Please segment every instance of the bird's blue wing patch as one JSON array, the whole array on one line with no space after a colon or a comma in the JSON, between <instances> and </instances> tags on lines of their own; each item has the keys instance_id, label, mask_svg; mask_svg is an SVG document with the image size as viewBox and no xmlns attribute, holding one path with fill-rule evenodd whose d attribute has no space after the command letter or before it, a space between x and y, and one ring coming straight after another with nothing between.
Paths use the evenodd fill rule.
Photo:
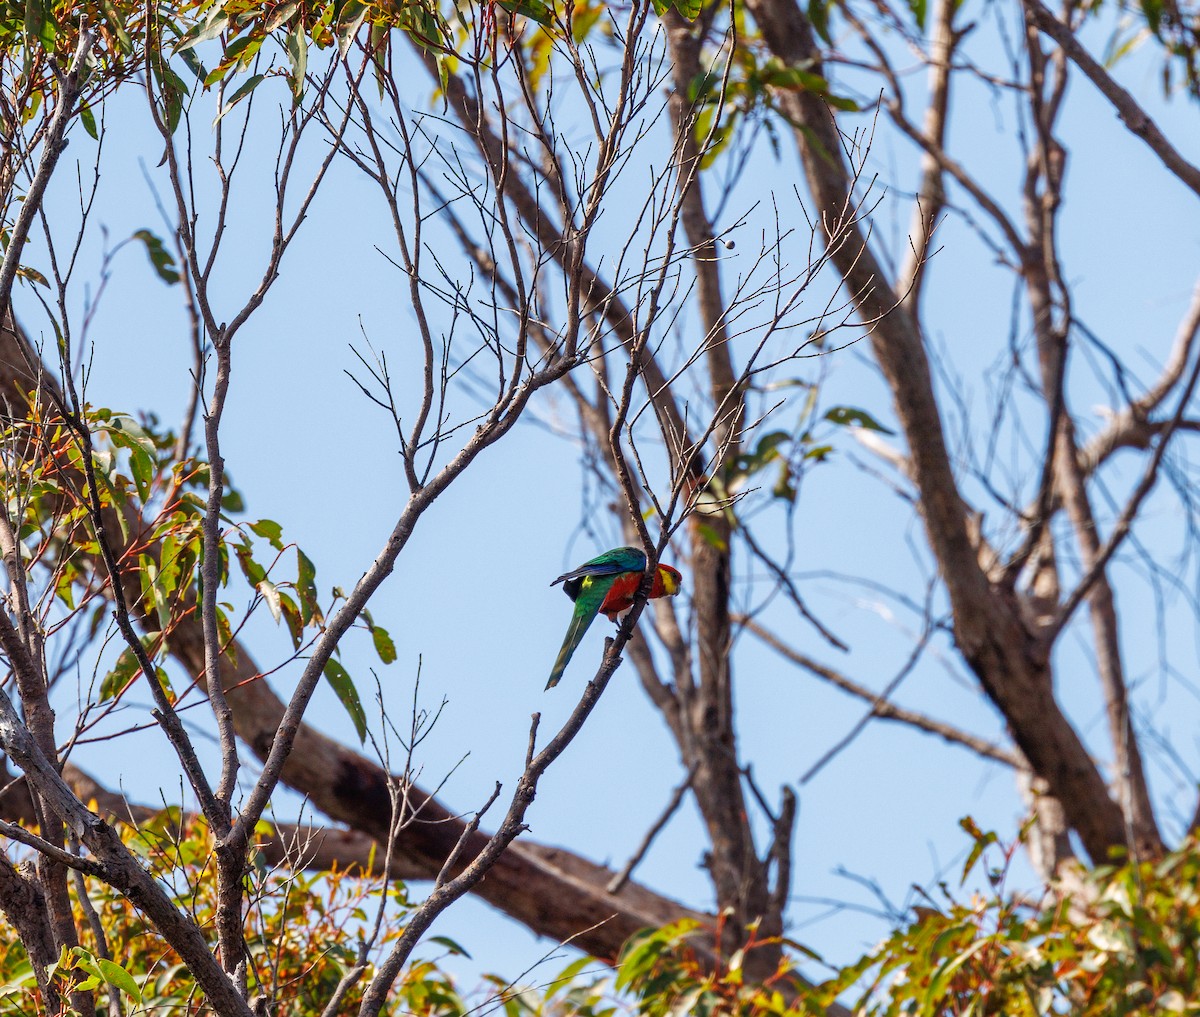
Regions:
<instances>
[{"instance_id":1,"label":"bird's blue wing patch","mask_svg":"<svg viewBox=\"0 0 1200 1017\"><path fill-rule=\"evenodd\" d=\"M585 563L576 569L556 578L551 585L556 585L561 582L568 584L586 577L612 575L633 571L644 571L646 564L646 556L639 548L623 547L608 551ZM572 590L571 586L565 586L565 590L573 600L578 595L579 585L576 581Z\"/></svg>"}]
</instances>

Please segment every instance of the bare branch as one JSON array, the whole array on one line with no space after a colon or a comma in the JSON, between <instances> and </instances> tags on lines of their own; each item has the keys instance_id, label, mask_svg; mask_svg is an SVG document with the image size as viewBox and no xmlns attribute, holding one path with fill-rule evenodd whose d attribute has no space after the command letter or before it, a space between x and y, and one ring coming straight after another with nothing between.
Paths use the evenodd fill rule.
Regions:
<instances>
[{"instance_id":1,"label":"bare branch","mask_svg":"<svg viewBox=\"0 0 1200 1017\"><path fill-rule=\"evenodd\" d=\"M1200 196L1200 168L1187 161L1162 133L1152 119L1127 90L1120 86L1078 41L1073 31L1061 21L1038 0L1022 0L1030 18L1042 32L1051 37L1109 101L1129 130L1144 141L1157 156L1166 168L1196 194Z\"/></svg>"},{"instance_id":2,"label":"bare branch","mask_svg":"<svg viewBox=\"0 0 1200 1017\"><path fill-rule=\"evenodd\" d=\"M636 867L646 855L655 838L667 824L682 802L685 794L692 784L698 764L692 763L685 778L673 791L664 810L652 825L627 863L610 881L606 888L607 892L614 894L619 893L629 879Z\"/></svg>"},{"instance_id":3,"label":"bare branch","mask_svg":"<svg viewBox=\"0 0 1200 1017\"><path fill-rule=\"evenodd\" d=\"M897 706L883 696L856 682L837 671L810 658L789 646L755 620L739 614L734 618L738 625L743 626L786 659L842 690L873 705L868 716L900 722L968 749L983 757L1019 770L1025 765L1015 754L992 743L923 714Z\"/></svg>"}]
</instances>

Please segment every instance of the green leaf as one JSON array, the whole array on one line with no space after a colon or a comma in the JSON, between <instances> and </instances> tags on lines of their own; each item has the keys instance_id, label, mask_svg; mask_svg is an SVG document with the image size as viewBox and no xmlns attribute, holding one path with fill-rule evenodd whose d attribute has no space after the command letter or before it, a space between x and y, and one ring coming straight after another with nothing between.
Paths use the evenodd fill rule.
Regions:
<instances>
[{"instance_id":1,"label":"green leaf","mask_svg":"<svg viewBox=\"0 0 1200 1017\"><path fill-rule=\"evenodd\" d=\"M27 37L31 39L35 38L42 42L43 46L49 51L53 51L56 32L53 17L50 9L50 5L42 0L25 0L24 25Z\"/></svg>"},{"instance_id":2,"label":"green leaf","mask_svg":"<svg viewBox=\"0 0 1200 1017\"><path fill-rule=\"evenodd\" d=\"M718 71L710 69L697 74L688 84L688 99L690 103L694 104L700 101L707 100L715 94L722 81L722 76ZM696 131L698 134L707 132Z\"/></svg>"},{"instance_id":3,"label":"green leaf","mask_svg":"<svg viewBox=\"0 0 1200 1017\"><path fill-rule=\"evenodd\" d=\"M323 674L352 720L361 743L365 742L366 730L366 717L357 691L350 677L343 666L336 660L331 657L324 667Z\"/></svg>"},{"instance_id":4,"label":"green leaf","mask_svg":"<svg viewBox=\"0 0 1200 1017\"><path fill-rule=\"evenodd\" d=\"M829 32L828 23L830 0L809 0L808 7L808 18L814 29L822 40L828 45L834 44Z\"/></svg>"},{"instance_id":5,"label":"green leaf","mask_svg":"<svg viewBox=\"0 0 1200 1017\"><path fill-rule=\"evenodd\" d=\"M145 503L148 499L154 475L154 464L152 458L139 448L131 454L130 467L140 499Z\"/></svg>"},{"instance_id":6,"label":"green leaf","mask_svg":"<svg viewBox=\"0 0 1200 1017\"><path fill-rule=\"evenodd\" d=\"M187 85L166 62L156 61L154 65L154 75L160 86L168 130L173 134L181 121L184 97L190 94Z\"/></svg>"},{"instance_id":7,"label":"green leaf","mask_svg":"<svg viewBox=\"0 0 1200 1017\"><path fill-rule=\"evenodd\" d=\"M371 625L371 632L374 645L378 655L384 664L389 664L397 660L397 652L394 642L385 628L375 625Z\"/></svg>"},{"instance_id":8,"label":"green leaf","mask_svg":"<svg viewBox=\"0 0 1200 1017\"><path fill-rule=\"evenodd\" d=\"M254 558L252 547L248 541L235 545L236 554L241 570L250 584L256 587L267 578L266 569Z\"/></svg>"},{"instance_id":9,"label":"green leaf","mask_svg":"<svg viewBox=\"0 0 1200 1017\"><path fill-rule=\"evenodd\" d=\"M896 433L883 426L868 413L860 409L844 406L830 408L824 415L824 419L840 426L855 426L889 435Z\"/></svg>"},{"instance_id":10,"label":"green leaf","mask_svg":"<svg viewBox=\"0 0 1200 1017\"><path fill-rule=\"evenodd\" d=\"M436 60L439 76L439 93L443 96L447 94L449 79L453 66L456 62L454 57L450 54L436 53Z\"/></svg>"},{"instance_id":11,"label":"green leaf","mask_svg":"<svg viewBox=\"0 0 1200 1017\"><path fill-rule=\"evenodd\" d=\"M80 107L79 113L81 122L85 130L93 139L98 140L98 132L95 117L90 107L85 104Z\"/></svg>"},{"instance_id":12,"label":"green leaf","mask_svg":"<svg viewBox=\"0 0 1200 1017\"><path fill-rule=\"evenodd\" d=\"M131 997L140 1006L142 998L140 991L132 975L119 965L110 960L103 958L96 958L96 965L107 981Z\"/></svg>"},{"instance_id":13,"label":"green leaf","mask_svg":"<svg viewBox=\"0 0 1200 1017\"><path fill-rule=\"evenodd\" d=\"M293 31L289 33L285 41L285 48L291 67L290 82L295 103L299 103L303 96L304 90L307 61L307 37L301 26L297 26Z\"/></svg>"},{"instance_id":14,"label":"green leaf","mask_svg":"<svg viewBox=\"0 0 1200 1017\"><path fill-rule=\"evenodd\" d=\"M346 0L338 17L337 32L339 54L344 58L348 52L350 47L369 11L369 7L360 0Z\"/></svg>"},{"instance_id":15,"label":"green leaf","mask_svg":"<svg viewBox=\"0 0 1200 1017\"><path fill-rule=\"evenodd\" d=\"M75 573L73 569L62 568L57 575L55 586L55 593L71 612L75 611L74 594L74 585Z\"/></svg>"},{"instance_id":16,"label":"green leaf","mask_svg":"<svg viewBox=\"0 0 1200 1017\"><path fill-rule=\"evenodd\" d=\"M182 279L172 255L165 247L162 240L148 229L141 229L134 233L132 239L140 240L145 246L152 265L157 275L169 285L178 283Z\"/></svg>"},{"instance_id":17,"label":"green leaf","mask_svg":"<svg viewBox=\"0 0 1200 1017\"><path fill-rule=\"evenodd\" d=\"M218 5L213 8L206 17L189 30L175 47L175 53L181 53L187 51L200 44L215 38L228 26L230 17L226 10Z\"/></svg>"},{"instance_id":18,"label":"green leaf","mask_svg":"<svg viewBox=\"0 0 1200 1017\"><path fill-rule=\"evenodd\" d=\"M226 512L233 513L238 513L245 510L245 505L244 500L240 492L230 484L227 472L226 477L226 485L225 492L222 498L221 505Z\"/></svg>"},{"instance_id":19,"label":"green leaf","mask_svg":"<svg viewBox=\"0 0 1200 1017\"><path fill-rule=\"evenodd\" d=\"M154 439L135 419L125 414L113 413L108 417L103 426L113 440L115 444L131 449L140 449L150 456L154 456L157 450Z\"/></svg>"},{"instance_id":20,"label":"green leaf","mask_svg":"<svg viewBox=\"0 0 1200 1017\"><path fill-rule=\"evenodd\" d=\"M545 27L551 27L553 23L553 8L540 0L498 0L498 5L510 13L526 17ZM665 11L667 5L665 2L662 10ZM658 7L658 0L655 0L656 10Z\"/></svg>"},{"instance_id":21,"label":"green leaf","mask_svg":"<svg viewBox=\"0 0 1200 1017\"><path fill-rule=\"evenodd\" d=\"M1141 0L1141 8L1146 18L1147 24L1151 31L1157 35L1161 33L1162 21L1162 17L1164 6L1161 0Z\"/></svg>"},{"instance_id":22,"label":"green leaf","mask_svg":"<svg viewBox=\"0 0 1200 1017\"><path fill-rule=\"evenodd\" d=\"M729 466L728 488L731 493L735 493L742 488L749 479L781 456L779 446L791 440L791 436L787 431L777 430L762 436L757 443L753 451L738 456Z\"/></svg>"},{"instance_id":23,"label":"green leaf","mask_svg":"<svg viewBox=\"0 0 1200 1017\"><path fill-rule=\"evenodd\" d=\"M282 550L282 528L280 524L270 519L262 519L249 524L249 528L258 536L268 540L276 550Z\"/></svg>"},{"instance_id":24,"label":"green leaf","mask_svg":"<svg viewBox=\"0 0 1200 1017\"><path fill-rule=\"evenodd\" d=\"M250 95L266 77L264 74L255 74L244 82L225 103L213 121L213 127L239 103Z\"/></svg>"},{"instance_id":25,"label":"green leaf","mask_svg":"<svg viewBox=\"0 0 1200 1017\"><path fill-rule=\"evenodd\" d=\"M961 818L959 822L960 827L972 837L975 842L964 864L961 878L964 883L985 849L990 845L998 842L997 834L993 831L983 832L971 816Z\"/></svg>"},{"instance_id":26,"label":"green leaf","mask_svg":"<svg viewBox=\"0 0 1200 1017\"><path fill-rule=\"evenodd\" d=\"M459 944L451 938L443 936L435 936L429 938L428 942L435 943L444 947L452 954L457 956L461 956L471 959L471 954L467 951ZM591 958L585 958L585 963L592 963Z\"/></svg>"},{"instance_id":27,"label":"green leaf","mask_svg":"<svg viewBox=\"0 0 1200 1017\"><path fill-rule=\"evenodd\" d=\"M153 605L161 629L166 629L170 620L170 614L167 598L169 594L166 589L168 582L164 582L156 562L147 555L141 553L138 557L141 591L143 599Z\"/></svg>"},{"instance_id":28,"label":"green leaf","mask_svg":"<svg viewBox=\"0 0 1200 1017\"><path fill-rule=\"evenodd\" d=\"M711 546L722 552L728 551L728 544L717 532L711 525L701 523L697 525L697 530L703 540Z\"/></svg>"},{"instance_id":29,"label":"green leaf","mask_svg":"<svg viewBox=\"0 0 1200 1017\"><path fill-rule=\"evenodd\" d=\"M794 502L798 492L795 484L790 462L785 459L780 462L780 472L772 491L773 498Z\"/></svg>"},{"instance_id":30,"label":"green leaf","mask_svg":"<svg viewBox=\"0 0 1200 1017\"><path fill-rule=\"evenodd\" d=\"M271 12L264 23L263 30L268 33L273 32L291 20L299 9L299 3L295 0L291 2L282 3Z\"/></svg>"},{"instance_id":31,"label":"green leaf","mask_svg":"<svg viewBox=\"0 0 1200 1017\"><path fill-rule=\"evenodd\" d=\"M927 12L927 4L926 0L907 0L908 6L918 27L923 31L925 27Z\"/></svg>"},{"instance_id":32,"label":"green leaf","mask_svg":"<svg viewBox=\"0 0 1200 1017\"><path fill-rule=\"evenodd\" d=\"M305 553L297 547L298 568L297 591L299 596L302 622L306 627L319 615L315 582L316 571L315 566Z\"/></svg>"},{"instance_id":33,"label":"green leaf","mask_svg":"<svg viewBox=\"0 0 1200 1017\"><path fill-rule=\"evenodd\" d=\"M116 666L102 680L100 688L100 702L106 702L118 696L133 680L138 670L138 662L132 650L127 647L120 653Z\"/></svg>"}]
</instances>

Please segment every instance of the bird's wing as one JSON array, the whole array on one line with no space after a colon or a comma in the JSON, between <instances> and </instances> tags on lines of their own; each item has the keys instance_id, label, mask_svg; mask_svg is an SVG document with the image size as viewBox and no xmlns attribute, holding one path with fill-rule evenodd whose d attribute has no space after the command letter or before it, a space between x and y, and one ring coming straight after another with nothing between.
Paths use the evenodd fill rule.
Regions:
<instances>
[{"instance_id":1,"label":"bird's wing","mask_svg":"<svg viewBox=\"0 0 1200 1017\"><path fill-rule=\"evenodd\" d=\"M632 547L622 547L608 551L585 563L576 569L558 577L550 584L567 583L590 576L595 577L618 574L631 571L644 571L646 564L646 556L640 549ZM566 587L567 594L574 599L580 590L576 583L573 593L571 585Z\"/></svg>"}]
</instances>

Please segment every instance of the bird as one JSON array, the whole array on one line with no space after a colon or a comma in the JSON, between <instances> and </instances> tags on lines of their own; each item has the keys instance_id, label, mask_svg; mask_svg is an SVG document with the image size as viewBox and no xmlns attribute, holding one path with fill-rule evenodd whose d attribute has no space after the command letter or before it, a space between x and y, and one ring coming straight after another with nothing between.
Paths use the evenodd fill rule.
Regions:
<instances>
[{"instance_id":1,"label":"bird","mask_svg":"<svg viewBox=\"0 0 1200 1017\"><path fill-rule=\"evenodd\" d=\"M562 583L564 591L575 603L570 625L546 686L547 691L558 683L575 650L598 613L602 613L615 623L619 615L631 607L644 574L647 560L643 550L626 546L607 551L552 581L551 586ZM649 595L649 599L676 595L682 587L682 575L670 565L658 564Z\"/></svg>"}]
</instances>

